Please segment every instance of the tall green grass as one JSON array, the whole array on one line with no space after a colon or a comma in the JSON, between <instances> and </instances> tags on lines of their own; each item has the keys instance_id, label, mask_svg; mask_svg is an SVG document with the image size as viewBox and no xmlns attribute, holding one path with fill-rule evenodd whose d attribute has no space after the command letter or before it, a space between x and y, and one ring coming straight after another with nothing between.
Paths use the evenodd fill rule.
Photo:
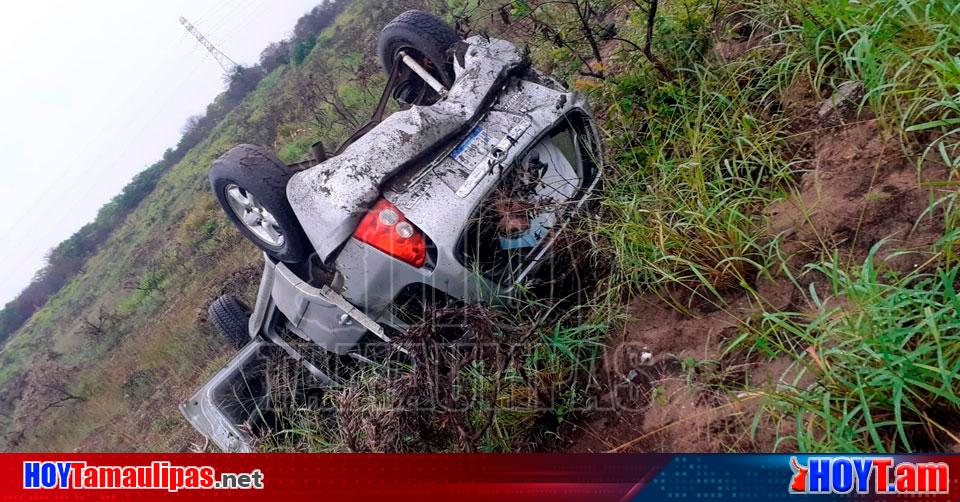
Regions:
<instances>
[{"instance_id":1,"label":"tall green grass","mask_svg":"<svg viewBox=\"0 0 960 502\"><path fill-rule=\"evenodd\" d=\"M812 282L806 297L815 308L814 312L776 312L764 314L758 329L739 336L726 350L762 348L765 355L790 357L794 362L773 389L764 392L768 399L753 424L758 427L763 416L771 416L780 428L780 440L802 451L901 451L938 450L950 446L934 438L957 439L955 425L960 406L960 303L956 288L960 267L955 266L886 281L873 265L882 242L876 245L858 270L846 271L838 259L809 265L806 272L827 278L827 290L820 290Z\"/></svg>"},{"instance_id":2,"label":"tall green grass","mask_svg":"<svg viewBox=\"0 0 960 502\"><path fill-rule=\"evenodd\" d=\"M687 299L697 297L720 303L726 290L750 287L757 275L767 269L769 256L765 249L761 211L768 202L783 195L792 169L784 145L783 121L774 113L772 96L783 80L770 63L775 55L771 48L761 48L744 55L742 59L722 65L707 60L698 48L708 45L712 6L703 1L696 8L678 11L658 24L667 34L691 29L685 38L665 37L657 51L678 70L679 79L664 82L638 55L622 62L625 70L593 90L601 102L608 103L606 122L612 166L603 203L608 212L598 231L610 242L618 259L618 270L631 293L678 291Z\"/></svg>"},{"instance_id":3,"label":"tall green grass","mask_svg":"<svg viewBox=\"0 0 960 502\"><path fill-rule=\"evenodd\" d=\"M946 165L957 167L960 144L960 57L957 52L960 42L960 3L955 0L881 0L869 1L829 0L805 1L760 1L752 7L756 17L765 21L788 49L779 64L786 72L793 71L806 74L818 89L829 90L845 80L861 82L865 91L861 105L867 106L911 139L921 142L927 149L923 157L935 153Z\"/></svg>"},{"instance_id":4,"label":"tall green grass","mask_svg":"<svg viewBox=\"0 0 960 502\"><path fill-rule=\"evenodd\" d=\"M666 82L639 58L621 60L622 73L589 89L603 103L613 167L604 201L608 218L599 228L617 258L617 272L631 294L655 292L685 310L677 295L720 303L738 290L753 292L752 281L759 276L792 269L764 233L763 207L785 194L802 160L786 145L788 121L772 105L787 88L806 79L823 99L845 81L859 81L864 91L858 107L877 116L888 128L902 135L905 154L916 157L918 167L929 158L957 169L960 126L960 4L954 1L890 0L863 2L840 0L759 0L736 7L763 42L731 63L712 60L697 36L712 36L712 27L723 24L707 18L711 5L692 1L668 7L658 25L658 54L677 68L679 79ZM908 451L943 448L957 439L955 414L960 406L954 375L960 370L956 287L957 197L950 195L933 202L917 226L943 215L946 232L932 250L931 273L895 278L879 276L874 265L876 248L863 265L843 265L837 260L808 264L804 273L826 277L830 291L803 290L815 312L763 312L743 322L742 335L726 348L729 354L746 351L755 358L786 357L794 360L789 376L773 391L765 391L766 401L753 426L766 426L771 418L779 427L778 447L812 451ZM633 18L623 32L636 34L639 27ZM824 256L834 255L836 250L822 249Z\"/></svg>"},{"instance_id":5,"label":"tall green grass","mask_svg":"<svg viewBox=\"0 0 960 502\"><path fill-rule=\"evenodd\" d=\"M954 1L908 0L851 1L843 0L759 0L744 2L737 9L763 41L733 61L718 61L709 49L727 12L712 1L689 0L664 5L656 25L655 52L676 71L677 79L663 79L637 51L624 50L610 57L604 81L577 81L573 84L590 94L605 131L609 170L600 202L602 217L589 225L590 236L615 262L610 288L586 301L576 322L550 313L556 305L525 297L508 324L530 330L512 365L497 376L483 360L465 365L451 385L475 398L465 411L466 423L483 430L472 447L486 452L534 448L544 415L568 421L588 403L592 382L569 378L576 371L592 372L607 330L618 323L623 299L639 294L658 294L685 312L697 301L719 304L742 291L759 296L753 285L759 276L793 271L767 234L763 208L786 195L803 162L789 145L789 120L779 108L781 93L804 78L825 99L841 82L860 81L865 95L859 104L905 137L905 148L919 150L918 163L931 155L956 167L960 78L958 6ZM863 264L853 268L837 259L809 264L799 272L822 277L828 289L802 289L813 311L763 312L743 321L742 334L726 345L727 354L755 362L786 357L793 364L774 388L729 388L730 393L761 392L765 398L752 427L775 425L780 436L776 447L813 451L911 451L942 448L955 435L960 357L957 282L955 196L934 202L927 216L944 215L948 226L930 273L891 278L876 272L876 247ZM337 451L355 447L412 451L457 449L463 447L446 427L443 413L394 414L397 384L375 368L360 372L330 403L342 413L333 417L302 410L291 435L299 449ZM564 49L541 44L531 47L535 61L575 75ZM631 10L617 27L619 37L641 41L646 17ZM544 390L556 391L549 410L518 407L518 403L536 403ZM393 435L387 443L368 441L382 428ZM403 420L414 420L420 428L404 428ZM499 381L499 392L491 395L493 381ZM271 446L290 449L290 442Z\"/></svg>"}]
</instances>

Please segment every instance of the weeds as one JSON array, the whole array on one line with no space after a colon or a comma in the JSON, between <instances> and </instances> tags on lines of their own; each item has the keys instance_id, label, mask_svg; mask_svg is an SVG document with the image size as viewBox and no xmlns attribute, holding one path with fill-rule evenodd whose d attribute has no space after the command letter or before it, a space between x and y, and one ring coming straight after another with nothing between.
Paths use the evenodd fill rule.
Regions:
<instances>
[{"instance_id":1,"label":"weeds","mask_svg":"<svg viewBox=\"0 0 960 502\"><path fill-rule=\"evenodd\" d=\"M775 83L774 76L754 70L763 63L764 54L757 54L757 59L717 69L697 64L683 71L684 80L663 83L647 72L625 73L617 85L602 88L601 98L612 103L608 111L616 169L608 186L605 201L609 216L599 230L610 241L619 260L618 266L632 292L662 291L667 287L683 290L688 297L701 296L719 302L725 289L747 287L764 267L761 209L780 194L791 167L784 157L780 121L766 116L764 97Z\"/></svg>"},{"instance_id":2,"label":"weeds","mask_svg":"<svg viewBox=\"0 0 960 502\"><path fill-rule=\"evenodd\" d=\"M790 257L765 232L764 208L789 192L806 160L796 150L780 97L790 86L808 81L821 99L845 82L858 81L865 88L859 111L874 114L902 135L908 155L958 168L960 123L960 19L956 0L751 0L737 5L737 34L722 33L730 9L712 1L645 2L576 1L566 18L562 8L538 7L540 41L529 48L538 65L573 78L573 88L589 93L606 136L608 159L598 220L581 227L556 275L566 281L515 291L512 308L435 310L405 338L423 349L403 364L367 365L352 373L338 392L304 392L302 374L272 382L281 431L263 440L263 448L320 451L516 451L562 447L567 425L590 412L602 383L597 366L610 333L620 331L628 300L639 294L657 294L685 313L696 314L700 303L720 307L743 292L759 297L754 284L760 276L788 275L810 306L760 312L741 322L740 335L726 344L726 357L682 360L686 386L704 386L716 399L745 392L766 398L754 420L752 433L774 424L778 448L808 451L911 451L941 449L958 440L956 375L960 369L956 193L934 200L921 220L944 217L946 229L924 270L892 278L877 271L877 247L856 270L838 258ZM203 142L163 178L154 192L89 264L88 270L33 317L24 333L67 332L76 311L107 303L125 315L118 347L69 356L97 358L114 365L164 368L180 385L194 385L190 376L223 362L223 352L197 336L193 309L233 270L252 263L243 251L208 196L202 169L231 144L249 139L274 144L285 160L300 160L316 138L334 144L372 96L362 94L383 77L356 53L355 41L371 39L386 15L381 4L366 1L347 8L296 66L272 74ZM139 415L128 402L147 398L155 387L142 376L112 371L101 364L80 375L99 398L70 408L69 418L84 422L64 450L104 424ZM773 358L788 358L793 364L773 388L753 389L746 367ZM40 339L22 334L7 344L1 381L13 380ZM147 238L182 219L174 246L185 254L165 257ZM716 56L717 37L744 35L755 41L741 54ZM332 81L295 80L288 72L313 72L333 67ZM521 13L545 2L513 2L488 13ZM478 343L450 346L448 323ZM482 3L443 2L456 8L459 23ZM669 406L666 388L653 381L650 402ZM66 437L54 419L40 425L49 437ZM149 424L159 436L170 436L171 423L158 420ZM520 20L506 16L506 37ZM112 291L125 279L133 292ZM153 256L163 268L143 270ZM604 23L619 8L613 30ZM819 256L836 256L825 244ZM734 398L715 409L733 409Z\"/></svg>"},{"instance_id":3,"label":"weeds","mask_svg":"<svg viewBox=\"0 0 960 502\"><path fill-rule=\"evenodd\" d=\"M960 62L955 53L960 40L960 4L952 0L921 0L854 2L843 0L819 0L815 2L758 2L756 15L778 25L776 35L786 45L787 55L779 64L785 73L808 74L817 89L830 90L849 78L862 83L866 91L861 106L867 106L905 134L914 133L911 137L926 148L924 155L918 158L918 167L929 154L939 155L947 166L957 166L960 143Z\"/></svg>"},{"instance_id":4,"label":"weeds","mask_svg":"<svg viewBox=\"0 0 960 502\"><path fill-rule=\"evenodd\" d=\"M807 296L816 309L812 313L780 312L765 314L758 332L741 335L727 349L763 347L767 357L793 357L793 366L767 395L768 401L756 420L769 412L778 422L793 422L782 430L794 430L780 438L780 442L790 442L801 451L926 451L946 448L943 439L955 438L955 417L960 405L956 378L960 368L960 302L955 289L960 268L954 267L886 282L873 265L881 244L876 245L860 269L852 273L844 270L838 260L809 265L807 273L817 273L828 280L825 292L812 285Z\"/></svg>"},{"instance_id":5,"label":"weeds","mask_svg":"<svg viewBox=\"0 0 960 502\"><path fill-rule=\"evenodd\" d=\"M573 421L592 411L591 400L598 390L597 369L602 350L602 340L611 325L618 321L609 314L614 311L605 299L607 271L585 233L589 220L570 226L548 260L500 306L454 304L427 306L407 330L393 338L406 352L398 353L393 345L366 344L365 360L347 365L344 371L329 372L341 376L342 387L327 392L320 407L302 407L302 401L287 399L289 386L277 385L291 425L278 434L265 438L264 447L283 450L384 452L465 451L535 451L562 445Z\"/></svg>"},{"instance_id":6,"label":"weeds","mask_svg":"<svg viewBox=\"0 0 960 502\"><path fill-rule=\"evenodd\" d=\"M342 388L327 393L322 408L301 408L301 400L288 400L289 386L279 385L282 400L293 425L273 437L265 438L269 448L320 451L525 451L541 449L562 439L564 425L590 409L589 400L597 388L596 374L602 339L608 328L607 309L569 303L573 297L558 295L545 298L531 291L517 290L511 307L492 307L477 305L453 306L428 309L421 320L395 339L409 353L408 357L378 357L379 364L363 364L348 370ZM558 287L554 282L539 287ZM586 253L576 258L582 263Z\"/></svg>"},{"instance_id":7,"label":"weeds","mask_svg":"<svg viewBox=\"0 0 960 502\"><path fill-rule=\"evenodd\" d=\"M353 432L326 444L347 444L351 450L465 450L508 451L543 447L544 420L562 421L579 416L598 387L596 362L609 327L618 320L624 298L655 293L681 311L694 314L700 304L723 305L745 291L768 307L741 322L741 335L727 344L725 357L705 360L683 359L688 385L706 388L716 399L745 391L756 400L748 370L758 360L789 357L794 363L775 388L760 392L765 399L752 428L776 427L776 448L796 448L802 451L911 451L945 447L957 425L952 417L960 403L953 376L960 370L954 243L955 197L947 196L932 204L927 216L944 214L948 230L938 246L943 263L937 272L889 279L874 268L876 247L861 268L851 272L837 259L805 266L805 275L828 277L829 291L812 286L804 292L813 312L772 311L755 289L757 278L786 274L798 288L791 259L767 233L764 207L789 193L804 160L790 141L791 118L783 115L781 95L803 78L824 96L845 81L859 81L865 90L859 109L868 108L951 166L956 164L956 147L949 140L954 133L957 91L951 48L956 26L937 28L956 15L956 8L924 1L853 3L835 0L808 3L758 1L740 6L737 29L759 43L745 44L745 53L716 58L710 48L725 13L716 3L695 1L661 5L660 14L628 9L627 18L604 43L626 43L626 50L610 52L585 42L573 58L560 42L532 47L534 59L567 74L603 78L573 83L593 96L606 133L609 158L599 221L586 232L603 255L612 257L609 286L559 308L579 308L588 314L572 320L556 313L558 305L530 295L505 319L487 318L481 331L500 348L481 355L447 349L426 351L413 370L391 376L375 371L363 371L337 398L339 430ZM647 40L646 52L658 55L654 64L629 40ZM432 329L427 324L412 331L421 342ZM419 410L397 404L429 405ZM672 68L668 78L660 66Z\"/></svg>"}]
</instances>

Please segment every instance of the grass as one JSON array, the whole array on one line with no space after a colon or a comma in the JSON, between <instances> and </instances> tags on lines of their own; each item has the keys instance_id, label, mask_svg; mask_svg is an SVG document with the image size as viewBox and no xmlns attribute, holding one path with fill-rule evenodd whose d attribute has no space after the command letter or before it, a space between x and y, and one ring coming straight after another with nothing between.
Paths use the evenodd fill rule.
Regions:
<instances>
[{"instance_id":1,"label":"grass","mask_svg":"<svg viewBox=\"0 0 960 502\"><path fill-rule=\"evenodd\" d=\"M617 281L629 295L654 293L685 310L694 300L722 304L726 292L751 288L757 276L766 272L771 260L764 237L763 207L786 194L795 166L785 143L784 121L773 111L778 91L787 85L774 63L779 55L775 47L760 48L724 65L705 57L712 30L713 3L687 1L681 6L673 6L658 23L657 51L680 76L667 82L652 69L637 52L620 52L611 57L611 66L621 70L607 81L586 86L603 112L611 167L602 203L607 213L595 231L609 243L616 261ZM644 16L630 15L630 21L621 26L621 36L636 40L642 36Z\"/></svg>"},{"instance_id":2,"label":"grass","mask_svg":"<svg viewBox=\"0 0 960 502\"><path fill-rule=\"evenodd\" d=\"M9 340L0 354L0 383L10 398L1 403L6 448L72 450L80 446L94 450L181 449L194 438L188 424L181 419L175 405L224 362L229 351L206 326L203 313L210 300L225 289L250 299L258 281L242 275L252 267L255 273L260 256L251 245L242 240L210 195L206 171L215 158L241 141L271 145L290 159L303 153L306 142L321 138L334 145L338 128L303 131L313 117L297 93L294 78L299 70L331 64L327 71L342 87L343 96L357 102L359 85L338 62L337 54L348 54L343 63L355 65L357 42L374 40L376 31L403 6L356 0L335 25L328 28L301 67L281 67L261 81L256 90L162 178L153 192L126 218L79 274ZM23 399L31 366L49 357L70 381L80 382L93 398L51 409L42 417L28 418L32 410L44 408L44 399ZM123 319L104 340L93 340L81 334L81 318L94 318L101 305L109 312L122 314ZM140 370L157 371L148 400L124 400L120 387ZM30 433L17 438L28 423ZM142 431L136 439L129 431Z\"/></svg>"},{"instance_id":3,"label":"grass","mask_svg":"<svg viewBox=\"0 0 960 502\"><path fill-rule=\"evenodd\" d=\"M737 75L707 72L703 67L690 70L690 81L644 89L635 81L615 86L612 97L625 132L642 123L647 130L643 137L625 134L620 142L614 141L616 171L604 201L611 215L598 231L613 244L619 261L618 266L635 293L661 290L672 285L715 300L728 288L746 286L764 266L761 256L763 245L759 238L762 228L757 209L784 192L779 184L791 167L781 158L782 141L777 123L767 123L761 128L752 114L757 112L753 97L733 84ZM624 98L640 93L649 95L644 107L624 106Z\"/></svg>"},{"instance_id":4,"label":"grass","mask_svg":"<svg viewBox=\"0 0 960 502\"><path fill-rule=\"evenodd\" d=\"M760 2L757 12L787 47L786 56L778 63L784 73L803 73L820 89L830 89L847 79L861 82L865 91L861 106L868 106L904 134L930 132L933 137L912 135L914 140L924 143L925 153L918 162L931 153L939 155L946 165L957 167L960 127L960 62L955 55L960 33L960 3L950 0L919 0L856 2L841 0L822 0L814 2L790 2Z\"/></svg>"},{"instance_id":5,"label":"grass","mask_svg":"<svg viewBox=\"0 0 960 502\"><path fill-rule=\"evenodd\" d=\"M805 274L825 277L830 290L818 291L813 285L805 292L813 313L765 312L759 331L745 333L730 348L749 339L770 354L794 359L793 372L771 393L753 425L758 427L766 411L780 426L780 442L803 451L911 451L949 448L950 442L957 442L956 423L950 423L960 404L953 379L960 368L955 254L956 242L954 197L949 195L933 203L915 225L927 224L939 206L946 221L944 236L933 248L933 258L926 263L934 271L898 277L883 277L874 265L882 242L875 245L861 266L842 264L836 250L824 249L830 260L806 265ZM957 167L958 102L960 82L954 48L960 40L957 24L960 5L955 2L909 1L852 2L828 0L813 2L758 5L757 15L770 20L773 36L785 43L785 54L775 68L788 79L809 78L815 89L830 89L849 79L862 83L865 95L859 105L869 109L903 137L906 154L915 158L919 170L933 153L945 166Z\"/></svg>"},{"instance_id":6,"label":"grass","mask_svg":"<svg viewBox=\"0 0 960 502\"><path fill-rule=\"evenodd\" d=\"M398 338L412 353L410 361L386 363L382 366L362 365L352 370L340 390L328 392L321 407L304 407L296 386L299 380L287 372L273 378L280 382L274 394L287 426L262 441L264 449L286 451L389 451L412 452L439 451L534 451L563 438L564 428L590 410L589 402L599 384L596 373L603 339L609 328L606 309L582 306L569 309L557 302L519 292L512 308L478 306L450 307L428 312L426 319ZM439 341L453 330L464 337L455 345ZM289 368L295 375L301 369Z\"/></svg>"},{"instance_id":7,"label":"grass","mask_svg":"<svg viewBox=\"0 0 960 502\"><path fill-rule=\"evenodd\" d=\"M812 313L776 312L765 314L757 331L743 334L730 344L727 351L746 348L772 356L787 355L794 361L775 388L765 396L769 399L757 417L755 425L768 413L785 433L780 440L793 442L800 451L853 451L880 452L940 450L950 445L930 440L944 432L955 441L955 417L960 408L957 377L960 370L960 302L955 289L960 269L956 265L929 273L888 280L881 277L874 265L880 242L858 271L845 271L838 259L807 266L807 272L829 278L828 291L819 291L811 284L808 300L816 307ZM937 428L937 434L927 434L923 427Z\"/></svg>"},{"instance_id":8,"label":"grass","mask_svg":"<svg viewBox=\"0 0 960 502\"><path fill-rule=\"evenodd\" d=\"M800 3L772 1L745 4L741 13L755 22L771 42L724 66L698 58L689 48L703 46L694 37L709 32L708 3L684 2L685 9L676 8L659 26L666 40L659 49L683 75L677 82L664 82L645 65L632 64L611 83L599 86L598 99L609 106L607 121L616 170L606 201L616 223L600 229L614 244L626 279L639 292L671 285L716 298L727 287L747 287L757 273L766 270L770 257L760 237L762 222L757 210L783 195L796 168L784 146L783 122L770 112L775 97L798 79L808 79L826 94L845 80L861 81L865 89L863 103L904 133L936 130L937 136L925 147L941 156L947 165L956 165L957 100L960 95L960 76L953 71L958 62L950 48L958 44L958 8L955 2L921 1L855 2L824 0ZM690 34L681 43L668 37L682 29Z\"/></svg>"},{"instance_id":9,"label":"grass","mask_svg":"<svg viewBox=\"0 0 960 502\"><path fill-rule=\"evenodd\" d=\"M956 375L960 369L957 309L957 241L960 231L954 177L940 184L946 195L933 200L917 227L942 222L945 229L925 265L910 275L890 276L878 265L878 246L863 263L854 263L827 244L801 260L787 256L767 232L766 206L789 195L810 160L797 150L792 121L781 108L786 90L807 83L821 99L849 80L861 82L865 96L856 104L902 136L904 148L922 167L928 159L957 169L960 101L960 4L942 0L750 0L733 5L699 0L679 0L661 5L652 49L677 75L664 79L634 47L615 44L604 65L605 81L578 77L579 62L549 40L530 40L531 57L589 95L604 132L608 166L597 219L588 219L572 234L570 270L591 270L589 293L573 299L544 299L534 291L518 291L513 308L476 312L474 329L497 349L479 356L449 348L435 351L424 366L444 369L449 380L429 380L426 390L405 383L414 368L373 369L356 372L342 392L325 395L319 408L294 389L297 378L282 384L286 430L263 441L264 449L308 451L524 451L557 447L570 437L570 425L585 420L605 384L602 357L612 335L624 332L631 300L662 298L691 320L706 308L727 310L731 300L746 297L763 308L738 323L738 332L715 357L679 360L686 387L728 396L727 408L743 393L764 397L743 437L773 427L777 437L771 448L810 451L914 451L946 448L958 435ZM228 287L249 297L256 283L234 275L255 265L260 256L240 239L208 194L205 170L218 155L237 142L270 143L284 161L299 161L318 138L331 148L347 133L343 125L319 123L295 85L297 72L323 68L331 77L338 97L361 118L376 97L365 91L383 81L378 73L365 83L357 78L371 68L356 44L371 46L378 28L393 14L382 3L357 0L323 33L303 62L276 70L171 171L76 277L25 325L0 353L0 384L14 386L51 346L69 378L94 399L53 410L17 448L181 449L192 437L174 405L230 355L203 331L202 311L212 297ZM717 22L735 9L764 41L732 61L720 61L710 45L733 30ZM96 344L79 336L78 321L102 306L125 315L108 343ZM787 275L803 299L779 311L762 302L757 281ZM791 367L773 386L731 374L773 359L790 361ZM643 41L646 17L629 3L616 24L619 38ZM137 386L138 399L124 399L122 386L149 369L151 385ZM458 12L490 14L480 2L449 1L444 6ZM650 406L669 406L666 386L651 383ZM15 403L4 403L4 426L24 415ZM453 411L435 405L438 396L459 406ZM758 444L734 440L737 449Z\"/></svg>"},{"instance_id":10,"label":"grass","mask_svg":"<svg viewBox=\"0 0 960 502\"><path fill-rule=\"evenodd\" d=\"M615 281L629 295L654 294L693 316L700 301L724 310L726 302L744 292L763 302L754 285L759 278L775 276L796 266L778 252L778 242L766 235L763 208L791 192L795 177L808 161L792 151L790 125L778 111L779 99L791 87L805 80L823 99L844 81L860 81L865 93L857 108L873 112L889 128L901 134L905 152L921 166L932 158L956 169L960 84L957 71L958 7L957 2L820 0L812 2L766 1L740 3L737 10L765 41L732 62L717 62L708 51L714 5L696 1L665 5L654 50L681 75L675 81L665 81L634 52L611 58L622 71L605 82L580 85L600 103L613 166L603 202L607 216L598 228L616 260ZM956 409L957 337L955 196L946 182L942 199L932 201L917 227L943 215L946 229L943 238L931 249L930 272L899 278L882 278L873 265L876 249L862 265L834 258L806 265L806 275L828 277L832 302L823 303L815 291L802 288L815 312L781 312L766 308L753 319L741 319L741 335L728 345L723 365L731 365L745 357L794 359L790 380L769 392L753 423L754 430L776 423L778 439L771 447L812 451L911 451L944 448L957 439ZM639 39L642 27L634 17L620 28L622 37ZM758 390L726 381L721 386L731 396ZM835 258L839 250L825 245L820 254ZM691 381L692 389L709 384ZM544 57L555 58L553 48Z\"/></svg>"},{"instance_id":11,"label":"grass","mask_svg":"<svg viewBox=\"0 0 960 502\"><path fill-rule=\"evenodd\" d=\"M571 306L524 296L517 310L494 313L528 334L507 366L492 364L490 358L470 359L448 382L434 381L427 387L441 394L456 390L461 408L453 415L434 403L411 410L397 403L422 402L406 381L416 370L387 374L372 369L356 374L343 391L328 400L334 414L302 410L292 413L294 426L268 448L319 451L512 451L546 448L551 434L564 434L561 424L579 421L591 410L591 399L602 386L598 364L608 333L623 329L624 302L638 295L659 297L691 317L705 304L724 310L728 301L745 293L765 308L740 322L740 332L716 358L680 360L689 387L729 395L728 408L744 393L764 398L741 436L755 435L761 427L774 427L776 439L768 448L810 451L909 451L944 448L955 435L957 402L954 379L960 360L956 318L955 197L948 196L932 204L927 217L945 217L947 228L929 272L900 278L883 276L874 265L876 249L858 269L838 258L797 266L780 253L779 242L768 235L764 207L791 194L797 176L809 160L797 154L790 121L779 108L785 91L805 80L824 98L845 80L861 81L865 92L860 108L873 110L889 128L902 132L907 150L919 148L918 165L933 152L948 166L957 163L952 139L957 85L950 72L953 28L938 29L957 12L929 2L889 1L864 4L821 0L802 3L775 1L746 3L740 12L766 41L732 61L718 61L709 49L716 20L714 2L689 1L666 5L658 22L655 52L677 70L678 78L665 81L636 51L624 50L609 57L604 81L577 79L571 56L562 48L533 44L533 60L558 70L592 98L606 134L609 165L599 220L586 224L581 235L613 268L593 293L573 303L578 316L557 315ZM787 274L799 289L799 273L827 278L830 292L803 288L813 312L776 311L764 303L756 281ZM793 361L788 373L772 390L746 376L741 383L731 379L740 369L777 357ZM644 17L633 11L618 27L620 37L642 39ZM425 366L445 368L466 356L449 353ZM516 332L492 329L490 337L515 341ZM670 401L652 387L651 405L666 406ZM730 448L756 447L757 443L733 438ZM821 255L836 257L838 250L826 246ZM557 421L544 429L545 418Z\"/></svg>"}]
</instances>

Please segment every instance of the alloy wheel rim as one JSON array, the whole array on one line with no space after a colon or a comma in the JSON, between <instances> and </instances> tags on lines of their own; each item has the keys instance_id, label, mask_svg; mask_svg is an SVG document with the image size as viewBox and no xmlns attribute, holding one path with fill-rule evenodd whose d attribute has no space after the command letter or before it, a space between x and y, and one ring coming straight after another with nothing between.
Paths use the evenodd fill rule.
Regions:
<instances>
[{"instance_id":1,"label":"alloy wheel rim","mask_svg":"<svg viewBox=\"0 0 960 502\"><path fill-rule=\"evenodd\" d=\"M245 227L260 240L271 247L281 247L285 241L282 229L274 216L260 204L252 193L235 184L229 184L225 190L226 198L231 209Z\"/></svg>"}]
</instances>

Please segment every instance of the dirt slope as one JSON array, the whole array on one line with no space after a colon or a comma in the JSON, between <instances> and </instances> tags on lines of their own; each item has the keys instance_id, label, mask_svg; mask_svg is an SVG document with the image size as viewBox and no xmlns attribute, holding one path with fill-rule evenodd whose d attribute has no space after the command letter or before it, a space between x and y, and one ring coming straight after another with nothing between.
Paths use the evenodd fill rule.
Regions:
<instances>
[{"instance_id":1,"label":"dirt slope","mask_svg":"<svg viewBox=\"0 0 960 502\"><path fill-rule=\"evenodd\" d=\"M653 295L635 299L630 308L635 319L612 343L605 360L610 382L620 382L603 401L614 410L605 411L582 428L582 438L571 447L571 451L726 451L732 448L756 451L773 451L776 438L789 431L773 431L770 424L761 422L754 438L749 435L759 395L746 393L734 398L718 389L751 381L757 386L783 379L787 361L723 360L722 346L761 311L753 295L739 293L726 296L726 306L694 309L689 316L680 313ZM809 158L808 169L798 175L793 195L766 208L769 218L768 239L780 239L782 250L796 270L835 249L843 253L843 259L853 265L862 263L873 246L886 238L879 254L879 267L904 274L923 267L931 246L943 233L942 218L925 212L936 192L933 182L947 180L947 172L941 164L930 160L918 168L916 156L907 156L899 140L866 112L857 117L847 115L838 126L816 118L820 103L807 91L806 102L791 102L790 108L802 112L793 117L793 145L796 155ZM768 308L803 312L811 307L795 285L782 276L758 281L756 289ZM807 274L799 277L800 287L814 287L829 299L829 288L821 276ZM718 361L714 364L685 367L684 361ZM789 444L778 444L779 451L793 449ZM653 355L644 361L643 352Z\"/></svg>"}]
</instances>

